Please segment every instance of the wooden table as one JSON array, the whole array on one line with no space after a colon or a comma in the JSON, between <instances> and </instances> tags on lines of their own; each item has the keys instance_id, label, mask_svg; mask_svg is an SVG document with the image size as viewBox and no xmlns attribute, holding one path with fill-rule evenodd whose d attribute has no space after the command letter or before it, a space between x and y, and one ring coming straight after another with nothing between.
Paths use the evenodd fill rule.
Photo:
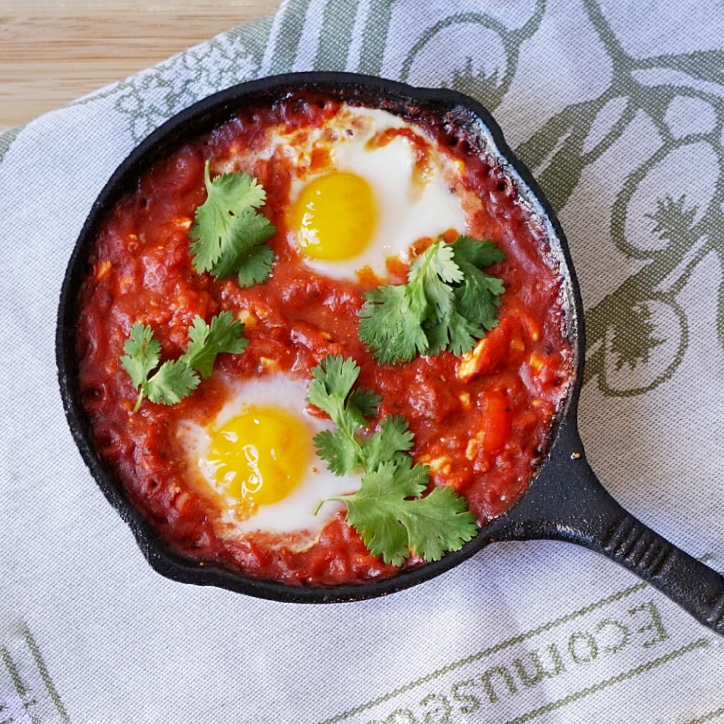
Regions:
<instances>
[{"instance_id":1,"label":"wooden table","mask_svg":"<svg viewBox=\"0 0 724 724\"><path fill-rule=\"evenodd\" d=\"M0 132L33 119L41 114L161 61L183 50L242 23L274 12L282 0L110 0L0 0Z\"/></svg>"}]
</instances>

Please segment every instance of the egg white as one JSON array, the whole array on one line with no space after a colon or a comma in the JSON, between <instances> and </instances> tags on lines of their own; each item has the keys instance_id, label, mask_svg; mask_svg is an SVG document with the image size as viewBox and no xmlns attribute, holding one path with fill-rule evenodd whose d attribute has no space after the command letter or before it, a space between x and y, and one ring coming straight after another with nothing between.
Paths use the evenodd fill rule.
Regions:
<instances>
[{"instance_id":1,"label":"egg white","mask_svg":"<svg viewBox=\"0 0 724 724\"><path fill-rule=\"evenodd\" d=\"M360 254L343 260L331 261L302 257L302 263L313 270L335 279L354 278L359 270L368 266L377 276L386 277L386 260L392 257L408 264L410 245L422 238L435 238L451 228L462 234L468 229L462 202L451 189L458 170L455 163L439 151L433 141L428 139L430 170L421 186L413 183L415 157L409 141L403 136L397 136L384 146L366 149L366 143L377 134L391 128L410 128L421 138L426 138L422 130L391 113L381 110L347 106L321 129L309 135L304 144L289 142L285 152L294 156L295 176L291 185L289 202L291 207L299 198L305 186L317 177L334 170L358 175L368 183L374 194L378 211L377 224L371 241ZM330 152L332 167L317 173L307 172L313 148L324 148ZM295 229L290 229L290 244L296 245Z\"/></svg>"},{"instance_id":2,"label":"egg white","mask_svg":"<svg viewBox=\"0 0 724 724\"><path fill-rule=\"evenodd\" d=\"M281 373L242 382L228 380L228 399L213 420L206 427L187 420L179 423L177 434L187 459L187 469L194 471L194 479L200 488L212 488L221 502L218 521L224 530L220 531L224 537L260 532L283 535L298 534L297 538L308 543L316 539L321 531L344 507L343 502L327 501L319 508L320 503L324 498L354 493L360 488L361 478L353 476L338 476L329 471L325 462L316 455L311 438L320 431L333 428L332 422L309 415L305 410L307 389L301 380L290 379ZM234 418L242 414L252 405L272 406L281 408L297 417L303 424L309 435L308 444L313 457L299 485L285 498L272 504L258 506L252 516L245 519L239 517L237 499L227 493L210 472L205 470L203 462L215 432Z\"/></svg>"}]
</instances>

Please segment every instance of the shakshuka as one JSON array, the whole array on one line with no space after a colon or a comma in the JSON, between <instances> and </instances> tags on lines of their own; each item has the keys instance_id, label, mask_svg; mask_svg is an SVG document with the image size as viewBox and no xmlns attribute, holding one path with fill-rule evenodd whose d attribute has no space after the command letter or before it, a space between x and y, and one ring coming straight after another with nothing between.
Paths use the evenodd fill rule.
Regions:
<instances>
[{"instance_id":1,"label":"shakshuka","mask_svg":"<svg viewBox=\"0 0 724 724\"><path fill-rule=\"evenodd\" d=\"M208 134L183 144L140 179L136 188L110 211L96 240L81 291L77 341L80 387L97 451L152 527L182 555L255 577L302 585L360 583L401 570L372 554L346 518L343 497L360 489L361 473L334 474L315 448L314 436L333 427L332 420L307 400L313 369L332 354L356 361L360 386L379 397L367 425L370 434L390 415L404 418L413 437L410 456L429 471L430 488L447 486L463 497L479 526L508 510L526 490L544 457L553 423L571 384L573 359L568 341L560 275L543 228L500 163L467 128L412 108L403 112L361 106L309 91L298 91L264 107L246 108ZM384 364L360 335L361 316L372 289L407 283L410 266L435 242L448 243L462 236L491 241L503 254L484 271L503 282L495 324L468 350L457 354L447 349ZM194 228L209 193L207 181L242 172L250 175L266 195L256 211L269 222L269 274L245 284L233 275L216 275L194 264ZM210 372L174 404L139 398L138 388L122 362L133 325L152 330L163 360L183 359L195 319L210 321L223 312L243 325L244 350L219 353ZM404 566L425 565L414 550Z\"/></svg>"}]
</instances>

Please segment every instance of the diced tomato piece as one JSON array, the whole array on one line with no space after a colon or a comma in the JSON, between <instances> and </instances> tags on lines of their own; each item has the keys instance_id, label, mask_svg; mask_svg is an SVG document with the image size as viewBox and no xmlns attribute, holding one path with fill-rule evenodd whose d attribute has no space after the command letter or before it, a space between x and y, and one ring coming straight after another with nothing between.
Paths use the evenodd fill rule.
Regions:
<instances>
[{"instance_id":1,"label":"diced tomato piece","mask_svg":"<svg viewBox=\"0 0 724 724\"><path fill-rule=\"evenodd\" d=\"M485 432L483 446L487 452L495 452L502 448L511 436L511 410L508 402L504 395L495 391L487 391L485 395L486 408L485 423Z\"/></svg>"}]
</instances>

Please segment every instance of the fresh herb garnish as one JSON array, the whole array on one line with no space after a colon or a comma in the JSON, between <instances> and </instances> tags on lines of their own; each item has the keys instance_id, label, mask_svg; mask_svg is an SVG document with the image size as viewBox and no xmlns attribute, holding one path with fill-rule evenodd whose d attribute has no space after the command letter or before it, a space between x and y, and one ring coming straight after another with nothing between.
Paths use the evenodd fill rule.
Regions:
<instances>
[{"instance_id":1,"label":"fresh herb garnish","mask_svg":"<svg viewBox=\"0 0 724 724\"><path fill-rule=\"evenodd\" d=\"M409 266L407 283L402 285L385 285L366 293L359 329L360 339L371 347L375 358L381 363L407 362L420 354L434 355L446 349L457 355L470 351L484 334L497 325L497 311L504 288L502 280L484 273L481 268L506 259L503 253L491 240L480 241L461 235L451 244L439 239Z\"/></svg>"},{"instance_id":2,"label":"fresh herb garnish","mask_svg":"<svg viewBox=\"0 0 724 724\"><path fill-rule=\"evenodd\" d=\"M231 311L223 311L211 320L210 326L198 314L189 330L190 342L185 353L176 360L167 360L161 364L161 346L159 341L153 337L153 331L150 326L137 322L132 325L129 337L124 343L121 361L123 367L130 376L134 386L139 392L134 411L138 410L143 400L147 397L151 402L173 405L194 391L202 378L206 379L210 375L218 353L242 353L249 343L243 335L243 325L238 320L234 320Z\"/></svg>"},{"instance_id":3,"label":"fresh herb garnish","mask_svg":"<svg viewBox=\"0 0 724 724\"><path fill-rule=\"evenodd\" d=\"M375 414L380 403L380 397L373 392L353 388L361 371L354 360L330 355L312 371L313 377L306 400L328 414L336 426L336 430L319 432L314 439L318 454L326 461L330 470L338 475L362 471L361 488L355 494L324 499L342 501L347 504L346 520L359 533L368 550L388 563L399 566L413 553L428 561L439 560L445 552L458 549L477 534L475 517L468 509L465 500L449 487L435 487L423 498L429 483L428 466L413 463L410 451L414 437L403 416L387 416L374 433L365 436L363 428L369 424L367 418Z\"/></svg>"},{"instance_id":4,"label":"fresh herb garnish","mask_svg":"<svg viewBox=\"0 0 724 724\"><path fill-rule=\"evenodd\" d=\"M222 174L211 180L210 175L210 164L207 160L204 171L207 199L196 211L194 222L189 232L194 266L198 272L208 271L217 278L225 279L237 274L240 286L247 287L263 282L269 277L275 257L273 250L266 242L276 233L276 229L266 217L255 211L266 202L266 191L250 174L239 172Z\"/></svg>"}]
</instances>

